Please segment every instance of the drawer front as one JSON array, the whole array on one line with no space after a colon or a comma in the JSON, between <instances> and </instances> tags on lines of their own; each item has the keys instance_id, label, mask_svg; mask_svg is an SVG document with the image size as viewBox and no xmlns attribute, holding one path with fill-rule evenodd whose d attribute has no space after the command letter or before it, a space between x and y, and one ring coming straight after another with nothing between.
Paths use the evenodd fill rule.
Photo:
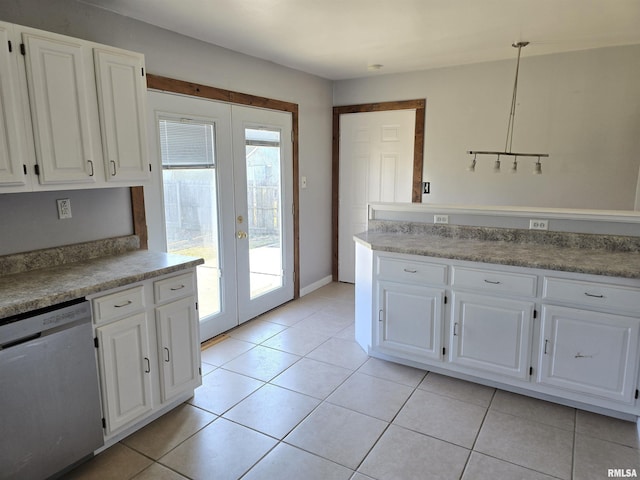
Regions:
<instances>
[{"instance_id":1,"label":"drawer front","mask_svg":"<svg viewBox=\"0 0 640 480\"><path fill-rule=\"evenodd\" d=\"M447 280L447 266L443 265L411 260L406 260L398 258L378 257L377 270L377 274L380 279L384 279L401 281L413 283L440 284L446 284Z\"/></svg>"},{"instance_id":2,"label":"drawer front","mask_svg":"<svg viewBox=\"0 0 640 480\"><path fill-rule=\"evenodd\" d=\"M582 306L594 306L617 312L625 312L636 316L640 316L640 289L593 282L545 277L543 291L543 300Z\"/></svg>"},{"instance_id":3,"label":"drawer front","mask_svg":"<svg viewBox=\"0 0 640 480\"><path fill-rule=\"evenodd\" d=\"M187 273L160 280L154 282L154 289L155 301L158 303L180 298L194 294L196 289L194 275L192 272Z\"/></svg>"},{"instance_id":4,"label":"drawer front","mask_svg":"<svg viewBox=\"0 0 640 480\"><path fill-rule=\"evenodd\" d=\"M461 267L453 267L452 278L452 284L454 288L461 288L512 295L532 297L536 296L537 286L537 275L520 274L507 272L476 269Z\"/></svg>"},{"instance_id":5,"label":"drawer front","mask_svg":"<svg viewBox=\"0 0 640 480\"><path fill-rule=\"evenodd\" d=\"M95 323L101 323L125 317L143 310L145 306L143 286L136 286L136 287L125 290L93 299L93 311Z\"/></svg>"}]
</instances>

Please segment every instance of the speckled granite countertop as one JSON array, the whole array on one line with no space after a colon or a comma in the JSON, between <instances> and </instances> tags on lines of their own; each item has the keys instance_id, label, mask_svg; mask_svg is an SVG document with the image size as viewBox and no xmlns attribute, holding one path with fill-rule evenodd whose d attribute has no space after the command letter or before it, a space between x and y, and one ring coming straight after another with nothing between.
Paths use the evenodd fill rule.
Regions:
<instances>
[{"instance_id":1,"label":"speckled granite countertop","mask_svg":"<svg viewBox=\"0 0 640 480\"><path fill-rule=\"evenodd\" d=\"M633 237L617 237L613 236L520 231L516 230L463 227L400 226L377 222L370 225L370 230L354 236L355 240L374 250L460 260L598 275L640 279L640 239Z\"/></svg>"},{"instance_id":2,"label":"speckled granite countertop","mask_svg":"<svg viewBox=\"0 0 640 480\"><path fill-rule=\"evenodd\" d=\"M145 250L135 250L118 244L114 250L111 245L100 244L97 248L94 241L84 249L83 245L70 247L76 250L76 254L70 254L66 248L50 249L39 254L40 261L36 252L12 256L0 257L2 272L0 276L0 319L111 289L202 264L202 259ZM44 263L48 266L31 269L23 267L30 264L40 266ZM52 250L59 251L58 260L51 260L55 255ZM94 253L87 253L87 248L94 248Z\"/></svg>"}]
</instances>

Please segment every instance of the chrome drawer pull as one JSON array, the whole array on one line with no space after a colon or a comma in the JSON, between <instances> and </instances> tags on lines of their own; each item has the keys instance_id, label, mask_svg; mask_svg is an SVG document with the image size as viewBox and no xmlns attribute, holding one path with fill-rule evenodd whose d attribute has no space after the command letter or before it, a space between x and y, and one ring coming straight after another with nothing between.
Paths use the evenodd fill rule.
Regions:
<instances>
[{"instance_id":1,"label":"chrome drawer pull","mask_svg":"<svg viewBox=\"0 0 640 480\"><path fill-rule=\"evenodd\" d=\"M404 272L409 273L417 273L417 270L407 269L409 268L404 268Z\"/></svg>"},{"instance_id":2,"label":"chrome drawer pull","mask_svg":"<svg viewBox=\"0 0 640 480\"><path fill-rule=\"evenodd\" d=\"M145 357L144 360L145 360L147 365L147 369L143 372L146 373L150 373L150 363L149 358Z\"/></svg>"},{"instance_id":3,"label":"chrome drawer pull","mask_svg":"<svg viewBox=\"0 0 640 480\"><path fill-rule=\"evenodd\" d=\"M163 360L167 363L170 362L170 352L168 348L166 347L164 347L164 349L166 353L166 358Z\"/></svg>"},{"instance_id":4,"label":"chrome drawer pull","mask_svg":"<svg viewBox=\"0 0 640 480\"><path fill-rule=\"evenodd\" d=\"M454 323L453 336L457 336L457 329L458 323L456 323L458 322Z\"/></svg>"},{"instance_id":5,"label":"chrome drawer pull","mask_svg":"<svg viewBox=\"0 0 640 480\"><path fill-rule=\"evenodd\" d=\"M115 308L121 308L132 304L133 302L131 300L127 300L125 303L119 304L114 305Z\"/></svg>"},{"instance_id":6,"label":"chrome drawer pull","mask_svg":"<svg viewBox=\"0 0 640 480\"><path fill-rule=\"evenodd\" d=\"M183 284L177 287L171 287L170 289L171 291L175 291L185 288L185 285Z\"/></svg>"},{"instance_id":7,"label":"chrome drawer pull","mask_svg":"<svg viewBox=\"0 0 640 480\"><path fill-rule=\"evenodd\" d=\"M604 298L604 295L600 294L601 295L591 294L585 291L585 295L589 297L598 298Z\"/></svg>"},{"instance_id":8,"label":"chrome drawer pull","mask_svg":"<svg viewBox=\"0 0 640 480\"><path fill-rule=\"evenodd\" d=\"M549 340L547 339L545 339L544 348L544 352L543 352L546 356L547 352L547 347Z\"/></svg>"},{"instance_id":9,"label":"chrome drawer pull","mask_svg":"<svg viewBox=\"0 0 640 480\"><path fill-rule=\"evenodd\" d=\"M502 283L499 281L493 281L485 279L484 282L487 283L497 285Z\"/></svg>"}]
</instances>

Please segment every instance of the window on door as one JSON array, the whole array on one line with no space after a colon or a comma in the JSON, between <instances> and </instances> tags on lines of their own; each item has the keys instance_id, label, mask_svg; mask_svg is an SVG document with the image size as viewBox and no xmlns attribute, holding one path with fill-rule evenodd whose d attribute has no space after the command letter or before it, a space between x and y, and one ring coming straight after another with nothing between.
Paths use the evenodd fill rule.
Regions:
<instances>
[{"instance_id":1,"label":"window on door","mask_svg":"<svg viewBox=\"0 0 640 480\"><path fill-rule=\"evenodd\" d=\"M247 221L249 240L250 296L252 299L279 288L283 287L282 248L282 204L280 142L280 130L245 128L245 148L247 184Z\"/></svg>"},{"instance_id":2,"label":"window on door","mask_svg":"<svg viewBox=\"0 0 640 480\"><path fill-rule=\"evenodd\" d=\"M197 271L199 290L199 310L201 318L219 313L221 309L220 292L220 271L217 185L215 124L201 121L167 118L158 118L158 127L163 173L164 201L167 247L167 252L198 257L205 259L204 265L199 265Z\"/></svg>"}]
</instances>

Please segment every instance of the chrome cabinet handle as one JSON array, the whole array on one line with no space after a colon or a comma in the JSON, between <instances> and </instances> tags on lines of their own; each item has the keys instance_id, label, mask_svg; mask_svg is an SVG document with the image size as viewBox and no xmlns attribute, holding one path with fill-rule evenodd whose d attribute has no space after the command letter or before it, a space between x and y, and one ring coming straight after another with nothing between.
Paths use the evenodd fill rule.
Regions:
<instances>
[{"instance_id":1,"label":"chrome cabinet handle","mask_svg":"<svg viewBox=\"0 0 640 480\"><path fill-rule=\"evenodd\" d=\"M549 340L547 339L545 339L544 347L544 351L543 354L547 355L547 347Z\"/></svg>"},{"instance_id":2,"label":"chrome cabinet handle","mask_svg":"<svg viewBox=\"0 0 640 480\"><path fill-rule=\"evenodd\" d=\"M413 269L404 268L404 272L409 273L413 273L411 274L417 273L417 270Z\"/></svg>"},{"instance_id":3,"label":"chrome cabinet handle","mask_svg":"<svg viewBox=\"0 0 640 480\"><path fill-rule=\"evenodd\" d=\"M121 304L115 304L114 307L117 308L121 308L132 304L133 302L131 300L127 300L127 301Z\"/></svg>"},{"instance_id":4,"label":"chrome cabinet handle","mask_svg":"<svg viewBox=\"0 0 640 480\"><path fill-rule=\"evenodd\" d=\"M93 177L95 172L94 171L94 165L92 160L87 160L87 162L91 167L91 173L88 175L91 177Z\"/></svg>"},{"instance_id":5,"label":"chrome cabinet handle","mask_svg":"<svg viewBox=\"0 0 640 480\"><path fill-rule=\"evenodd\" d=\"M181 285L177 287L171 287L170 290L173 291L181 290L181 289L185 288L185 285L181 284L183 285Z\"/></svg>"},{"instance_id":6,"label":"chrome cabinet handle","mask_svg":"<svg viewBox=\"0 0 640 480\"><path fill-rule=\"evenodd\" d=\"M484 282L487 283L497 285L502 283L499 281L493 281L485 279Z\"/></svg>"},{"instance_id":7,"label":"chrome cabinet handle","mask_svg":"<svg viewBox=\"0 0 640 480\"><path fill-rule=\"evenodd\" d=\"M458 325L457 321L455 324L454 322L453 336L458 336L457 329Z\"/></svg>"},{"instance_id":8,"label":"chrome cabinet handle","mask_svg":"<svg viewBox=\"0 0 640 480\"><path fill-rule=\"evenodd\" d=\"M117 171L116 170L116 162L114 160L110 160L110 164L111 164L113 168L112 172L112 176L116 176Z\"/></svg>"},{"instance_id":9,"label":"chrome cabinet handle","mask_svg":"<svg viewBox=\"0 0 640 480\"><path fill-rule=\"evenodd\" d=\"M167 363L171 362L170 361L170 352L168 348L166 347L164 347L164 350L166 354L166 358L163 360Z\"/></svg>"},{"instance_id":10,"label":"chrome cabinet handle","mask_svg":"<svg viewBox=\"0 0 640 480\"><path fill-rule=\"evenodd\" d=\"M587 292L585 292L585 295L589 297L596 298L604 298L604 295L600 294L599 295L593 294L591 294Z\"/></svg>"},{"instance_id":11,"label":"chrome cabinet handle","mask_svg":"<svg viewBox=\"0 0 640 480\"><path fill-rule=\"evenodd\" d=\"M149 358L145 357L144 360L145 360L147 364L147 368L144 372L146 373L150 373L150 363Z\"/></svg>"}]
</instances>

